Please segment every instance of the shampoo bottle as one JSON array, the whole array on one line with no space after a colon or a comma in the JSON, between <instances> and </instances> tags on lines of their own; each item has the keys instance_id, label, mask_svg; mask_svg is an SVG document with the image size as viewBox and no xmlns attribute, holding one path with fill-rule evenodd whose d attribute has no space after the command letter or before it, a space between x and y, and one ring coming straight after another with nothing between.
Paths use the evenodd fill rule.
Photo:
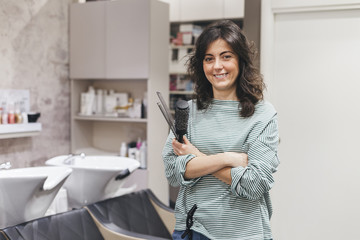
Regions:
<instances>
[{"instance_id":1,"label":"shampoo bottle","mask_svg":"<svg viewBox=\"0 0 360 240\"><path fill-rule=\"evenodd\" d=\"M3 108L2 115L2 124L8 124L8 115L7 113L6 102L3 102L2 105L2 110Z\"/></svg>"},{"instance_id":2,"label":"shampoo bottle","mask_svg":"<svg viewBox=\"0 0 360 240\"><path fill-rule=\"evenodd\" d=\"M20 110L19 102L16 102L15 105L15 123L23 123L23 118L21 113Z\"/></svg>"},{"instance_id":3,"label":"shampoo bottle","mask_svg":"<svg viewBox=\"0 0 360 240\"><path fill-rule=\"evenodd\" d=\"M97 89L96 94L96 114L97 114L101 115L103 112L103 90L101 89Z\"/></svg>"},{"instance_id":4,"label":"shampoo bottle","mask_svg":"<svg viewBox=\"0 0 360 240\"><path fill-rule=\"evenodd\" d=\"M14 105L15 104L11 103L9 105L8 120L9 125L10 124L14 124L15 122L15 118Z\"/></svg>"},{"instance_id":5,"label":"shampoo bottle","mask_svg":"<svg viewBox=\"0 0 360 240\"><path fill-rule=\"evenodd\" d=\"M120 156L122 157L126 157L127 149L126 143L124 142L122 142L120 149Z\"/></svg>"},{"instance_id":6,"label":"shampoo bottle","mask_svg":"<svg viewBox=\"0 0 360 240\"><path fill-rule=\"evenodd\" d=\"M140 148L140 168L146 169L147 167L147 146L146 141L143 141Z\"/></svg>"},{"instance_id":7,"label":"shampoo bottle","mask_svg":"<svg viewBox=\"0 0 360 240\"><path fill-rule=\"evenodd\" d=\"M22 123L26 124L27 122L28 124L28 117L25 107L25 105L24 101L21 101L20 103L20 107L22 118Z\"/></svg>"}]
</instances>

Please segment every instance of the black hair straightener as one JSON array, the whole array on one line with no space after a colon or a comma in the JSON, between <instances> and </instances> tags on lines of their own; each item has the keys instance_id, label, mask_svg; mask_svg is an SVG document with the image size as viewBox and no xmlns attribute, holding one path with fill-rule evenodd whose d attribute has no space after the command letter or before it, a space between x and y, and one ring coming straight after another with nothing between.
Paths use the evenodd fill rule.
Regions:
<instances>
[{"instance_id":1,"label":"black hair straightener","mask_svg":"<svg viewBox=\"0 0 360 240\"><path fill-rule=\"evenodd\" d=\"M178 138L178 135L176 134L175 123L174 125L174 120L166 103L163 98L161 93L160 92L156 92L158 97L160 101L157 104L163 115L165 119L168 124L170 129L176 138Z\"/></svg>"}]
</instances>

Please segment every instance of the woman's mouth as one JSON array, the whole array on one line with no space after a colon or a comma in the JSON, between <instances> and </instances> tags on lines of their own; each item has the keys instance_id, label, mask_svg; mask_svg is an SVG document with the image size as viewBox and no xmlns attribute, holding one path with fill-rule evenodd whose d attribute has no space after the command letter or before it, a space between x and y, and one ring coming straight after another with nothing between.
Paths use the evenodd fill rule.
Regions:
<instances>
[{"instance_id":1,"label":"woman's mouth","mask_svg":"<svg viewBox=\"0 0 360 240\"><path fill-rule=\"evenodd\" d=\"M225 78L228 74L229 73L226 73L222 74L214 74L215 79L216 78L219 79Z\"/></svg>"}]
</instances>

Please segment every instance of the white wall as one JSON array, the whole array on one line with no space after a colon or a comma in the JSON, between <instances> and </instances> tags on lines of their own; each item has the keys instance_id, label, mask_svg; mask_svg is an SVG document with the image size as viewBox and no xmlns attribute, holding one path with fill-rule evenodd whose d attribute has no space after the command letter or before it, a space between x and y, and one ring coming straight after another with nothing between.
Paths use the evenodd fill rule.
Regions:
<instances>
[{"instance_id":1,"label":"white wall","mask_svg":"<svg viewBox=\"0 0 360 240\"><path fill-rule=\"evenodd\" d=\"M360 93L360 7L356 5L338 5L330 11L320 6L327 6L326 1L317 1L317 7L313 8L300 1L292 1L294 8L287 2L286 9L281 7L282 0L264 4L263 14L272 24L264 23L262 43L268 39L268 44L262 45L262 65L269 89L268 98L275 106L278 111L281 143L279 148L281 164L279 171L276 175L276 183L272 193L274 212L272 223L275 240L316 240L320 239L333 240L343 239L350 240L360 239L358 230L360 210L360 158L358 153L360 128Z\"/></svg>"}]
</instances>

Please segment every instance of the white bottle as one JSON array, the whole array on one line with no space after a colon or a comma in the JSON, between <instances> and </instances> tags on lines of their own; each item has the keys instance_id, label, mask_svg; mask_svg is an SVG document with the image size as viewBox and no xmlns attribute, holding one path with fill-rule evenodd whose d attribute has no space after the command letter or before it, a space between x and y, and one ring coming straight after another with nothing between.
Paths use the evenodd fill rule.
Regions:
<instances>
[{"instance_id":1,"label":"white bottle","mask_svg":"<svg viewBox=\"0 0 360 240\"><path fill-rule=\"evenodd\" d=\"M105 113L108 114L113 114L115 113L116 103L117 105L116 101L116 97L113 90L110 90L110 94L108 95L106 95L105 106Z\"/></svg>"},{"instance_id":2,"label":"white bottle","mask_svg":"<svg viewBox=\"0 0 360 240\"><path fill-rule=\"evenodd\" d=\"M100 114L100 116L103 112L103 90L101 89L97 89L96 94L96 114Z\"/></svg>"},{"instance_id":3,"label":"white bottle","mask_svg":"<svg viewBox=\"0 0 360 240\"><path fill-rule=\"evenodd\" d=\"M5 102L2 102L2 110L3 108L2 115L2 124L8 124L8 120L7 107L7 102L3 101Z\"/></svg>"},{"instance_id":4,"label":"white bottle","mask_svg":"<svg viewBox=\"0 0 360 240\"><path fill-rule=\"evenodd\" d=\"M88 94L86 96L87 99L86 104L87 106L86 115L91 115L95 113L96 108L95 95L95 91L93 86L89 86Z\"/></svg>"},{"instance_id":5,"label":"white bottle","mask_svg":"<svg viewBox=\"0 0 360 240\"><path fill-rule=\"evenodd\" d=\"M28 116L25 108L25 104L24 101L21 101L20 103L21 111L22 119L24 124L27 124L28 122Z\"/></svg>"},{"instance_id":6,"label":"white bottle","mask_svg":"<svg viewBox=\"0 0 360 240\"><path fill-rule=\"evenodd\" d=\"M122 157L126 157L127 150L126 143L124 142L122 142L120 149L120 156Z\"/></svg>"},{"instance_id":7,"label":"white bottle","mask_svg":"<svg viewBox=\"0 0 360 240\"><path fill-rule=\"evenodd\" d=\"M147 145L146 141L143 141L140 148L140 168L146 169L147 167L147 148L146 144Z\"/></svg>"},{"instance_id":8,"label":"white bottle","mask_svg":"<svg viewBox=\"0 0 360 240\"><path fill-rule=\"evenodd\" d=\"M86 115L87 111L87 104L90 104L87 101L88 97L87 99L88 93L83 92L81 93L80 102L80 114L82 115Z\"/></svg>"}]
</instances>

